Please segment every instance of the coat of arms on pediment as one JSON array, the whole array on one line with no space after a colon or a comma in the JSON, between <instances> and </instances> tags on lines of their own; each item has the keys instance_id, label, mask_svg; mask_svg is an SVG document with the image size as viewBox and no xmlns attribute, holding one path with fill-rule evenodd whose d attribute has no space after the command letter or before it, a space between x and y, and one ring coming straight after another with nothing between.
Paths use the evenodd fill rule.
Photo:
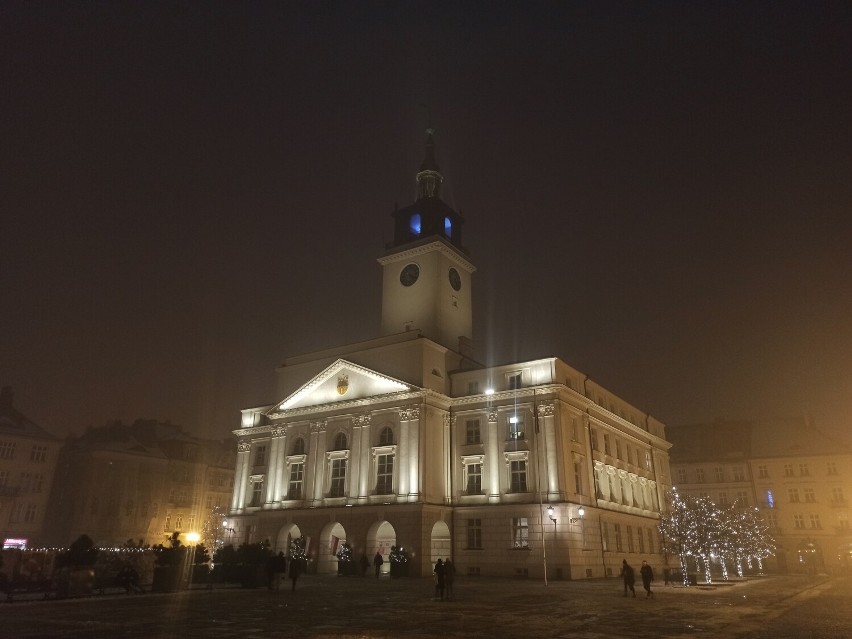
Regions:
<instances>
[{"instance_id":1,"label":"coat of arms on pediment","mask_svg":"<svg viewBox=\"0 0 852 639\"><path fill-rule=\"evenodd\" d=\"M281 410L301 408L330 404L341 401L351 401L413 390L411 385L378 372L342 359L338 359L274 407L268 412L273 413Z\"/></svg>"}]
</instances>

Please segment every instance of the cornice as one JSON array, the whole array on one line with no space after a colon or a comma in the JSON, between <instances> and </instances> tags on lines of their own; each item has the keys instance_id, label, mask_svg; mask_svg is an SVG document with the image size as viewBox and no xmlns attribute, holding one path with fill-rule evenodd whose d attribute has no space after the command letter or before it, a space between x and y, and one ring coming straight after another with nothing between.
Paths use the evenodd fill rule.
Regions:
<instances>
[{"instance_id":1,"label":"cornice","mask_svg":"<svg viewBox=\"0 0 852 639\"><path fill-rule=\"evenodd\" d=\"M472 263L456 250L452 249L443 242L439 241L435 241L429 243L386 255L378 259L379 264L383 266L388 264L407 259L412 259L421 255L437 251L453 259L469 273L472 273L477 269Z\"/></svg>"}]
</instances>

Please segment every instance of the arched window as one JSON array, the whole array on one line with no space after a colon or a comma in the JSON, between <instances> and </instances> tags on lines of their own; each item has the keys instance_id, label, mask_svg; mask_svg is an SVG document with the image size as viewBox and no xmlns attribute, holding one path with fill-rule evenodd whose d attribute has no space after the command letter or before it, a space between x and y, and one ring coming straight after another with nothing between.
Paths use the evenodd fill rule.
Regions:
<instances>
[{"instance_id":1,"label":"arched window","mask_svg":"<svg viewBox=\"0 0 852 639\"><path fill-rule=\"evenodd\" d=\"M385 427L380 433L379 444L383 446L389 445L393 445L394 441L394 437L392 429L389 427Z\"/></svg>"},{"instance_id":2,"label":"arched window","mask_svg":"<svg viewBox=\"0 0 852 639\"><path fill-rule=\"evenodd\" d=\"M444 230L445 234L448 238L452 236L452 222L450 218L449 217L445 217L444 222Z\"/></svg>"},{"instance_id":3,"label":"arched window","mask_svg":"<svg viewBox=\"0 0 852 639\"><path fill-rule=\"evenodd\" d=\"M421 217L419 213L413 213L410 218L410 231L416 235L420 235L421 231Z\"/></svg>"},{"instance_id":4,"label":"arched window","mask_svg":"<svg viewBox=\"0 0 852 639\"><path fill-rule=\"evenodd\" d=\"M347 439L345 433L339 432L335 438L334 443L334 450L347 450Z\"/></svg>"},{"instance_id":5,"label":"arched window","mask_svg":"<svg viewBox=\"0 0 852 639\"><path fill-rule=\"evenodd\" d=\"M294 455L298 455L305 454L305 443L303 438L298 438L293 442L292 453Z\"/></svg>"}]
</instances>

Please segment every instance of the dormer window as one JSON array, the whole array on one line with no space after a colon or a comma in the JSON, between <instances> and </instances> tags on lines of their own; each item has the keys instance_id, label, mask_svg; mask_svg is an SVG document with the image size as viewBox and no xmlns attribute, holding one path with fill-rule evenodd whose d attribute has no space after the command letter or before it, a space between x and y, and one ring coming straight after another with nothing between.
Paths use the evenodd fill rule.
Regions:
<instances>
[{"instance_id":1,"label":"dormer window","mask_svg":"<svg viewBox=\"0 0 852 639\"><path fill-rule=\"evenodd\" d=\"M421 217L419 213L415 213L411 215L409 224L411 232L415 235L420 235L422 228L421 221Z\"/></svg>"}]
</instances>

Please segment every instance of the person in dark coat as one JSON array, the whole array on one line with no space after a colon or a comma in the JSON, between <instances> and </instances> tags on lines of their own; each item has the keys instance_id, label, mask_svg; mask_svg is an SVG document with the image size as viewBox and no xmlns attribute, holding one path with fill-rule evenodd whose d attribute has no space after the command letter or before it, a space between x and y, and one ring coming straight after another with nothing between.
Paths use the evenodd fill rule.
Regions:
<instances>
[{"instance_id":1,"label":"person in dark coat","mask_svg":"<svg viewBox=\"0 0 852 639\"><path fill-rule=\"evenodd\" d=\"M381 567L384 562L383 558L380 552L378 550L374 558L373 563L375 570L375 575L377 579L380 575L381 571Z\"/></svg>"},{"instance_id":2,"label":"person in dark coat","mask_svg":"<svg viewBox=\"0 0 852 639\"><path fill-rule=\"evenodd\" d=\"M647 563L647 561L643 561L640 570L640 574L646 594L646 598L655 596L651 590L651 583L654 578L652 569Z\"/></svg>"},{"instance_id":3,"label":"person in dark coat","mask_svg":"<svg viewBox=\"0 0 852 639\"><path fill-rule=\"evenodd\" d=\"M456 571L454 565L448 557L444 562L444 573L446 597L448 600L452 598L453 586Z\"/></svg>"},{"instance_id":4,"label":"person in dark coat","mask_svg":"<svg viewBox=\"0 0 852 639\"><path fill-rule=\"evenodd\" d=\"M364 553L362 555L360 561L361 575L363 578L366 574L367 570L369 566L369 561Z\"/></svg>"},{"instance_id":5,"label":"person in dark coat","mask_svg":"<svg viewBox=\"0 0 852 639\"><path fill-rule=\"evenodd\" d=\"M624 589L624 596L627 597L628 588L631 591L634 597L636 596L634 587L635 579L635 574L633 569L625 560L623 560L621 575L623 577Z\"/></svg>"},{"instance_id":6,"label":"person in dark coat","mask_svg":"<svg viewBox=\"0 0 852 639\"><path fill-rule=\"evenodd\" d=\"M444 598L445 580L445 568L442 559L439 558L436 563L434 568L435 582L435 599L440 599L442 602Z\"/></svg>"}]
</instances>

